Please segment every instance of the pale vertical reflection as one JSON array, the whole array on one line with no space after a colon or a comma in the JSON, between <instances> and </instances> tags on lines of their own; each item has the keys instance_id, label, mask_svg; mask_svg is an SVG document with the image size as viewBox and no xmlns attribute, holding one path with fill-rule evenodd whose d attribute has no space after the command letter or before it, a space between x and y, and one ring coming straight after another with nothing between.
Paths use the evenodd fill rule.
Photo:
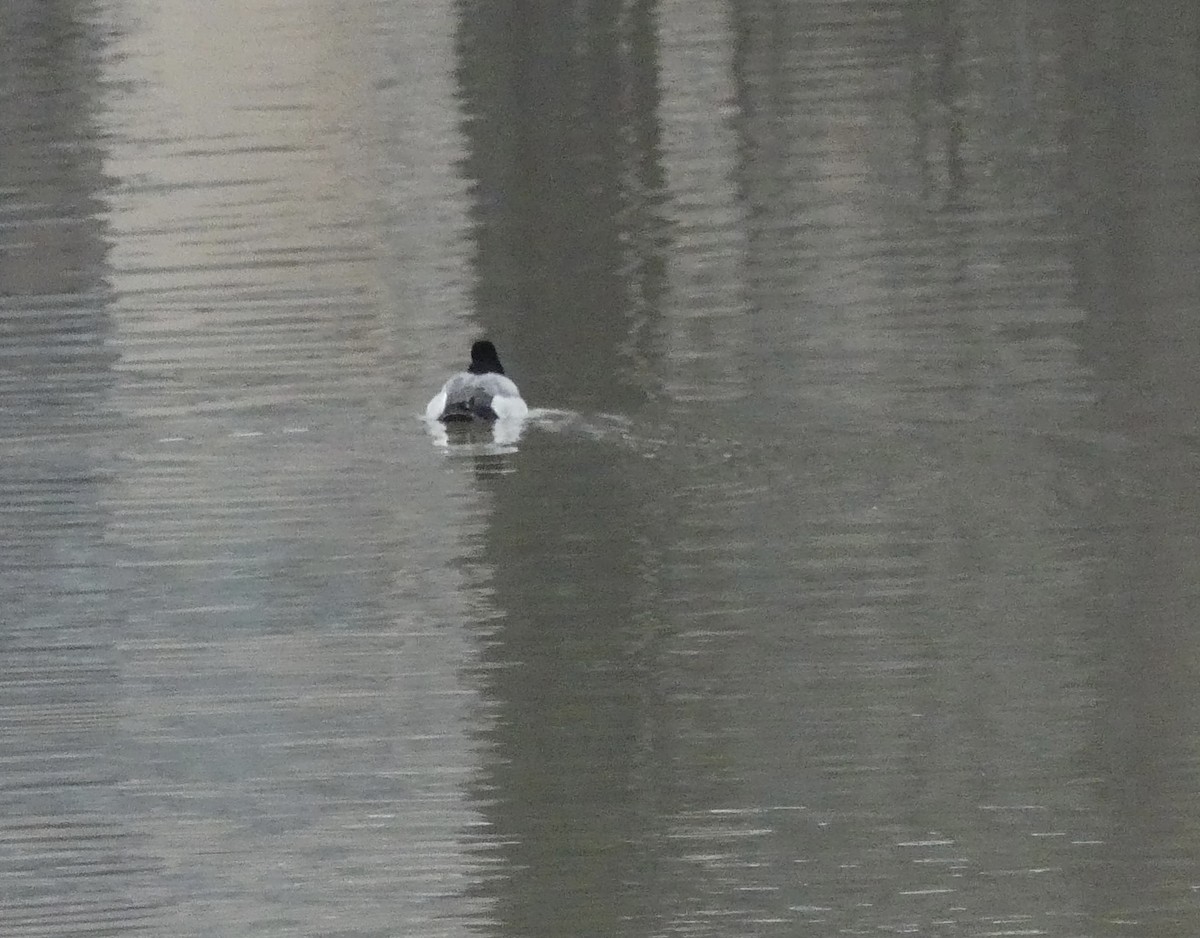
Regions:
<instances>
[{"instance_id":1,"label":"pale vertical reflection","mask_svg":"<svg viewBox=\"0 0 1200 938\"><path fill-rule=\"evenodd\" d=\"M671 0L662 4L659 19L661 35L661 94L662 160L667 180L667 199L662 212L672 224L675 249L668 275L669 293L664 305L664 388L677 400L713 400L738 398L743 392L742 362L748 322L742 288L745 247L740 212L732 182L737 159L737 140L730 125L734 96L731 70L733 51L728 5L724 0Z\"/></svg>"},{"instance_id":2,"label":"pale vertical reflection","mask_svg":"<svg viewBox=\"0 0 1200 938\"><path fill-rule=\"evenodd\" d=\"M394 316L388 325L387 357L398 375L411 381L417 404L423 406L428 388L439 386L449 365L458 366L466 350L463 342L464 319L473 312L469 289L474 276L468 244L468 185L459 172L465 144L460 125L462 117L454 70L457 61L454 45L456 25L455 4L407 0L387 7L395 11L377 40L382 74L372 99L380 156L371 163L378 166L382 220L387 232L387 256L381 260L386 302Z\"/></svg>"},{"instance_id":3,"label":"pale vertical reflection","mask_svg":"<svg viewBox=\"0 0 1200 938\"><path fill-rule=\"evenodd\" d=\"M426 374L407 375L405 363L428 359L440 375L437 327L461 301L463 204L451 169L459 158L450 76L452 15L447 5L223 0L203 3L126 3L108 72L109 112L114 349L120 357L112 404L126 420L104 501L112 519L108 542L129 585L119 678L126 819L161 866L162 935L317 934L465 934L476 925L482 904L467 898L475 877L465 841L481 822L463 792L476 770L476 693L463 676L476 653L466 626L484 600L463 566L479 534L482 505L467 482L446 468L412 418L427 390Z\"/></svg>"},{"instance_id":4,"label":"pale vertical reflection","mask_svg":"<svg viewBox=\"0 0 1200 938\"><path fill-rule=\"evenodd\" d=\"M378 346L370 340L373 324L364 315L377 301L370 230L360 225L371 218L370 181L355 178L365 169L353 126L362 116L370 58L352 54L356 33L369 36L369 19L362 11L332 18L317 5L221 0L211 3L134 3L136 28L124 37L115 65L112 119L115 136L107 171L120 182L112 200L113 280L120 296L114 312L121 352L126 407L159 411L194 404L211 374L223 373L257 389L250 402L236 380L204 400L209 408L245 403L262 404L288 398L297 382L321 379L327 393L349 394L348 370L371 361ZM309 353L318 344L325 350L319 357Z\"/></svg>"},{"instance_id":5,"label":"pale vertical reflection","mask_svg":"<svg viewBox=\"0 0 1200 938\"><path fill-rule=\"evenodd\" d=\"M868 69L852 59L853 51L840 46L836 49L804 50L815 57L853 61L839 70L836 90L804 85L781 94L778 88L782 66L769 61L759 70L747 61L745 94L752 105L746 119L748 141L766 148L761 152L749 147L740 176L755 212L749 230L756 273L752 288L756 313L756 336L767 348L776 345L799 351L799 355L773 358L763 375L763 384L790 380L802 387L806 404L819 399L822 408L839 408L837 420L853 420L862 414L880 414L894 390L881 373L893 343L886 332L890 322L879 314L887 303L887 288L870 268L870 257L878 254L883 224L866 190L878 168L871 165L871 149L891 151L898 145L890 132L852 111L867 94ZM778 42L771 34L750 32L749 47ZM785 65L789 76L803 67L803 60Z\"/></svg>"}]
</instances>

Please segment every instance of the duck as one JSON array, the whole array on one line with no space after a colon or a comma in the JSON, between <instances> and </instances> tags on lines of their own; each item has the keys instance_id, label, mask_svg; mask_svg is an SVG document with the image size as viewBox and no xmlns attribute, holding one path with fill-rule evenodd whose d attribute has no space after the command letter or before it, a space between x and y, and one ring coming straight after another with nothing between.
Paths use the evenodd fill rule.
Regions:
<instances>
[{"instance_id":1,"label":"duck","mask_svg":"<svg viewBox=\"0 0 1200 938\"><path fill-rule=\"evenodd\" d=\"M528 415L528 408L516 384L505 373L494 344L490 340L482 339L471 344L471 362L466 370L451 377L428 403L425 414L427 421L448 424L521 420Z\"/></svg>"}]
</instances>

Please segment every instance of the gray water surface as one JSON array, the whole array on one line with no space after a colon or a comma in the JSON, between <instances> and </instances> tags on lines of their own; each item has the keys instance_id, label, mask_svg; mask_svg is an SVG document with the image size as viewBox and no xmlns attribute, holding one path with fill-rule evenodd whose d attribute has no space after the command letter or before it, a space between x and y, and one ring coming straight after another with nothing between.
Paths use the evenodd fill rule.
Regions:
<instances>
[{"instance_id":1,"label":"gray water surface","mask_svg":"<svg viewBox=\"0 0 1200 938\"><path fill-rule=\"evenodd\" d=\"M0 13L0 718L0 934L7 936L667 936L920 935L1192 938L1200 932L1200 486L1199 319L1200 7L1176 0L1146 12L1107 0L999 4L692 0L598 5L378 2L10 0ZM479 335L492 337L535 413L516 442L433 438L418 416Z\"/></svg>"}]
</instances>

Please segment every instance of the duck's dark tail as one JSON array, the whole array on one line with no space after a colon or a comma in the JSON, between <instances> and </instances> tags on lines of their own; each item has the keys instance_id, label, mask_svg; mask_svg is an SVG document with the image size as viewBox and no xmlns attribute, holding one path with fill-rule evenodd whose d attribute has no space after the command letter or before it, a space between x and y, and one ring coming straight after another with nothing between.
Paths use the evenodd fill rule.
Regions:
<instances>
[{"instance_id":1,"label":"duck's dark tail","mask_svg":"<svg viewBox=\"0 0 1200 938\"><path fill-rule=\"evenodd\" d=\"M452 393L448 398L440 418L443 423L462 422L479 420L494 421L498 416L491 406L492 395L477 388L463 388L457 393Z\"/></svg>"}]
</instances>

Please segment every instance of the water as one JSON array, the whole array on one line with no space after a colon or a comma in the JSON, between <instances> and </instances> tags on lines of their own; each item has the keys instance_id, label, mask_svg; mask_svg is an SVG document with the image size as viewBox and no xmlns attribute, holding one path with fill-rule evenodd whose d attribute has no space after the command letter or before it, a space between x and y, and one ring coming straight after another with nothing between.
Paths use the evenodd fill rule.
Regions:
<instances>
[{"instance_id":1,"label":"water","mask_svg":"<svg viewBox=\"0 0 1200 938\"><path fill-rule=\"evenodd\" d=\"M7 935L922 935L1181 936L1200 931L1196 585L1200 580L1197 420L1197 8L1168 1L1155 17L1103 0L1033 5L697 2L595 6L451 4L15 0L0 7L0 167L0 933ZM417 415L480 334L492 337L537 414L515 443L435 441Z\"/></svg>"}]
</instances>

